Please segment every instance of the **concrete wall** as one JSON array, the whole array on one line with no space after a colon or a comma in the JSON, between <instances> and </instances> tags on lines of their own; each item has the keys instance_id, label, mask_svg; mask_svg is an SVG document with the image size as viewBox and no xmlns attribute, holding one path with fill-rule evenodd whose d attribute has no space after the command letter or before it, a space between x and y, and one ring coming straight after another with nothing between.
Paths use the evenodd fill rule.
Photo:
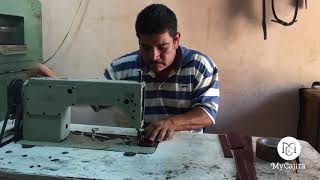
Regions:
<instances>
[{"instance_id":1,"label":"concrete wall","mask_svg":"<svg viewBox=\"0 0 320 180\"><path fill-rule=\"evenodd\" d=\"M47 64L64 77L94 78L102 76L105 67L113 59L138 48L138 45L134 29L134 22L137 14L142 8L151 3L157 2L166 4L176 12L179 23L179 30L182 34L182 45L202 51L212 57L219 68L221 87L221 104L216 126L210 132L221 132L227 130L240 130L252 135L265 136L275 136L296 135L296 131L298 119L298 88L310 85L313 80L320 80L320 40L319 36L320 26L318 22L320 1L308 1L308 9L300 9L297 23L290 27L285 27L270 21L272 17L271 10L271 0L267 0L267 14L268 40L263 40L263 36L261 24L262 16L262 0L180 0L146 1L116 0L41 0L43 7L43 20L44 58L49 58L56 50L64 38L74 19L70 32L66 39L57 53ZM291 0L278 0L277 5L278 16L286 20L292 19L294 10ZM77 15L75 15L80 3L82 2ZM79 112L74 117L80 118Z\"/></svg>"}]
</instances>

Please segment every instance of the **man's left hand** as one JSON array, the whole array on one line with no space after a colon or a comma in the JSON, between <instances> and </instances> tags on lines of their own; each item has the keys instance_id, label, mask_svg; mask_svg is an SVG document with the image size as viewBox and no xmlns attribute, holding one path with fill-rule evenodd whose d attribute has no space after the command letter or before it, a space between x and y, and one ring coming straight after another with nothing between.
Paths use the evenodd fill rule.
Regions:
<instances>
[{"instance_id":1,"label":"man's left hand","mask_svg":"<svg viewBox=\"0 0 320 180\"><path fill-rule=\"evenodd\" d=\"M28 75L30 77L35 77L39 75L41 76L50 77L57 77L57 76L56 72L55 72L46 66L42 64L38 64L36 65L30 69L30 71Z\"/></svg>"},{"instance_id":2,"label":"man's left hand","mask_svg":"<svg viewBox=\"0 0 320 180\"><path fill-rule=\"evenodd\" d=\"M172 139L173 136L176 128L172 120L173 119L163 119L165 120L157 121L152 123L144 129L144 134L145 138L146 138L153 142L160 142L166 140Z\"/></svg>"}]
</instances>

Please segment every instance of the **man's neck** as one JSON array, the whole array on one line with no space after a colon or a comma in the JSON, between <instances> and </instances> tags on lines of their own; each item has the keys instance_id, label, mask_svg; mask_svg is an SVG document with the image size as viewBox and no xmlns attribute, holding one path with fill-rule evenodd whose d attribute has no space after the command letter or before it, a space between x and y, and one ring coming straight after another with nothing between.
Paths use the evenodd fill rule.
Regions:
<instances>
[{"instance_id":1,"label":"man's neck","mask_svg":"<svg viewBox=\"0 0 320 180\"><path fill-rule=\"evenodd\" d=\"M175 67L171 67L172 65L169 66L169 67L160 72L156 73L157 78L161 81L164 81L168 79L171 74L171 73L174 68Z\"/></svg>"}]
</instances>

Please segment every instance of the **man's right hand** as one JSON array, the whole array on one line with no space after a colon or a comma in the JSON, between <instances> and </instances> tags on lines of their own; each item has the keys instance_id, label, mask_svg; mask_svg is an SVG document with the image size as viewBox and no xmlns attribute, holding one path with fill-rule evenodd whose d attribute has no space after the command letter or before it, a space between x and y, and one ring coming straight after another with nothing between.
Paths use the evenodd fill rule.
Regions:
<instances>
[{"instance_id":1,"label":"man's right hand","mask_svg":"<svg viewBox=\"0 0 320 180\"><path fill-rule=\"evenodd\" d=\"M148 125L144 130L144 135L149 141L154 142L158 142L158 143L165 140L169 140L172 139L175 133L176 127L174 123L173 122L173 118L169 118L162 120L153 122Z\"/></svg>"},{"instance_id":2,"label":"man's right hand","mask_svg":"<svg viewBox=\"0 0 320 180\"><path fill-rule=\"evenodd\" d=\"M38 76L41 75L39 76L52 77L57 77L57 76L56 72L55 72L46 66L42 64L38 64L32 68L31 69L29 76L32 77Z\"/></svg>"}]
</instances>

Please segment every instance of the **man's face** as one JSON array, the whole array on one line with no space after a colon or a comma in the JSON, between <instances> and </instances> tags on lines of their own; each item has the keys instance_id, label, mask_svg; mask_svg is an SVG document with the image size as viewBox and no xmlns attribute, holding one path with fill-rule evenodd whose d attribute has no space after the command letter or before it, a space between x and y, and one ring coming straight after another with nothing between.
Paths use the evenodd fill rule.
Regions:
<instances>
[{"instance_id":1,"label":"man's face","mask_svg":"<svg viewBox=\"0 0 320 180\"><path fill-rule=\"evenodd\" d=\"M175 37L171 37L169 33L165 32L166 33L154 34L138 34L140 51L144 62L148 67L156 73L158 73L164 70L170 66L174 61L176 54L176 50L179 46L180 34L178 31Z\"/></svg>"}]
</instances>

